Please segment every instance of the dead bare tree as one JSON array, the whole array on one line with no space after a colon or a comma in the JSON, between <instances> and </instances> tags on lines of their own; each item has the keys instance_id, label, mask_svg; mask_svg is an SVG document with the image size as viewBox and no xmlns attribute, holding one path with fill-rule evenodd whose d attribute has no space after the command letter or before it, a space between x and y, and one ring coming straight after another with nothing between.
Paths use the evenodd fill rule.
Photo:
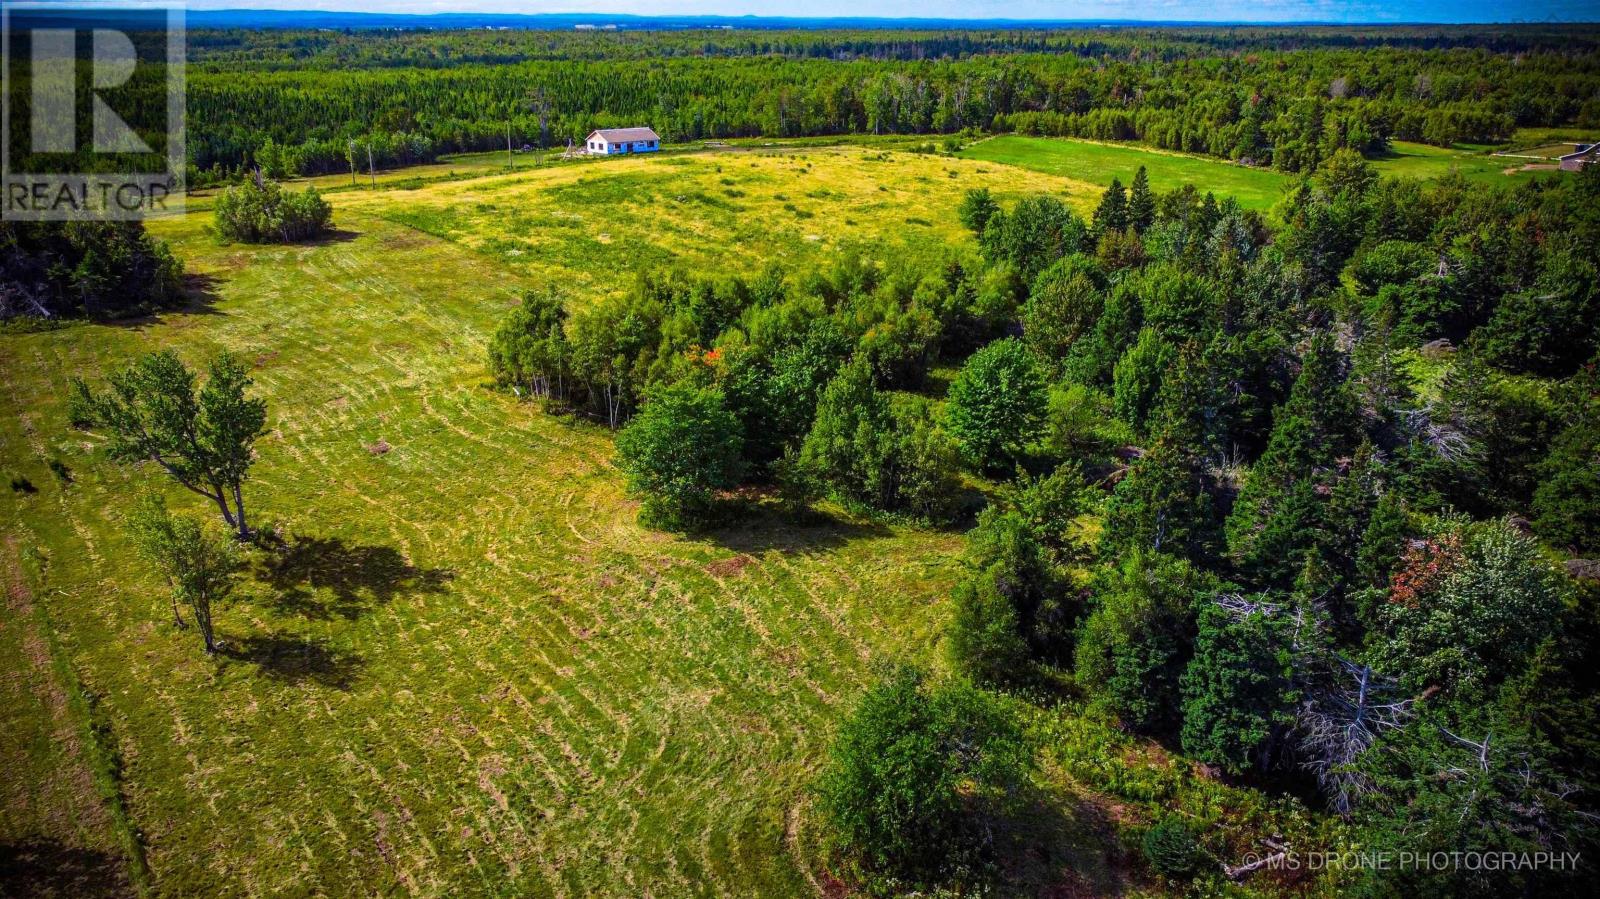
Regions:
<instances>
[{"instance_id":1,"label":"dead bare tree","mask_svg":"<svg viewBox=\"0 0 1600 899\"><path fill-rule=\"evenodd\" d=\"M1337 813L1347 817L1360 797L1372 789L1368 779L1353 769L1353 763L1387 731L1403 727L1413 718L1413 699L1403 696L1398 682L1375 671L1371 666L1354 662L1331 650L1324 634L1323 620L1316 607L1290 606L1236 593L1218 595L1212 602L1238 619L1252 615L1286 616L1290 627L1288 633L1294 660L1292 678L1303 700L1295 711L1293 750L1304 766L1314 774Z\"/></svg>"},{"instance_id":2,"label":"dead bare tree","mask_svg":"<svg viewBox=\"0 0 1600 899\"><path fill-rule=\"evenodd\" d=\"M1403 427L1419 439L1443 460L1451 462L1465 461L1476 455L1477 448L1465 423L1455 416L1450 416L1441 421L1434 406L1431 402L1418 408L1398 410L1398 418Z\"/></svg>"},{"instance_id":3,"label":"dead bare tree","mask_svg":"<svg viewBox=\"0 0 1600 899\"><path fill-rule=\"evenodd\" d=\"M1397 682L1374 671L1370 665L1356 664L1334 653L1320 663L1295 672L1306 696L1296 714L1297 751L1327 794L1334 809L1342 816L1349 815L1359 798L1373 788L1367 778L1352 769L1353 763L1387 731L1404 727L1413 715L1411 699L1402 696Z\"/></svg>"},{"instance_id":4,"label":"dead bare tree","mask_svg":"<svg viewBox=\"0 0 1600 899\"><path fill-rule=\"evenodd\" d=\"M9 318L22 315L31 315L47 319L53 317L52 312L39 298L38 294L44 292L39 288L30 289L29 285L18 282L0 284L0 318Z\"/></svg>"}]
</instances>

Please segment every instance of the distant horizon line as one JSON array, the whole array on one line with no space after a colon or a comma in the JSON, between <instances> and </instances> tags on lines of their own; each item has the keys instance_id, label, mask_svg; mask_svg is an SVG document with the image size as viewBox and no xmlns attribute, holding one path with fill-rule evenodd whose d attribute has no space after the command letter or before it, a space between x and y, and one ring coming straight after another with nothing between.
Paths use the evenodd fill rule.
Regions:
<instances>
[{"instance_id":1,"label":"distant horizon line","mask_svg":"<svg viewBox=\"0 0 1600 899\"><path fill-rule=\"evenodd\" d=\"M295 27L291 19L333 19L463 21L542 21L570 24L668 24L676 28L692 27L696 23L743 25L765 23L768 30L809 23L893 25L898 28L919 27L1017 27L1033 29L1055 27L1250 27L1273 28L1318 27L1375 28L1533 26L1575 26L1600 25L1600 20L1533 19L1488 21L1452 21L1421 19L1410 21L1369 20L1349 21L1307 19L1301 20L1094 18L1050 18L950 16L827 16L743 14L658 14L582 12L535 12L525 13L458 11L420 12L381 12L318 8L267 8L242 6L214 9L184 9L185 19L253 20L258 27ZM160 3L122 3L118 0L64 0L20 0L7 4L13 12L110 13L159 9ZM284 25L266 23L273 19L284 20Z\"/></svg>"}]
</instances>

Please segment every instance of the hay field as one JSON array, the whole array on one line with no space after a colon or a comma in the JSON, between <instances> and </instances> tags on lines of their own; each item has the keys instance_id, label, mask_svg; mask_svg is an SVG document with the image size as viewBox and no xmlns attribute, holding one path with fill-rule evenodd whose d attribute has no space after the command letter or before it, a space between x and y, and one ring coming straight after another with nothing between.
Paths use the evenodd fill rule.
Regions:
<instances>
[{"instance_id":1,"label":"hay field","mask_svg":"<svg viewBox=\"0 0 1600 899\"><path fill-rule=\"evenodd\" d=\"M831 149L803 155L736 153L567 167L404 189L333 194L339 236L311 247L218 246L202 209L152 226L181 256L197 290L194 309L145 321L0 336L0 466L37 490L0 492L0 546L9 599L0 615L1 763L8 773L0 845L81 856L150 884L155 895L790 895L807 890L815 845L804 814L805 789L834 723L880 662L933 658L961 536L842 520L798 526L760 513L709 539L681 539L638 528L603 429L565 422L485 387L484 342L521 287L558 281L580 297L624 284L629 272L670 262L730 272L775 258L798 268L851 241L875 245L959 239L953 210L965 188L987 182L1002 194L1051 188L1083 203L1082 186L1039 175L926 156ZM206 511L150 470L112 465L96 451L97 436L68 430L62 398L69 375L91 375L159 346L198 364L223 347L246 358L271 413L249 489L256 517L286 534L287 550L258 564L217 622L227 652L208 660L194 633L170 625L162 583L132 555L122 519L136 490L156 486L181 508ZM126 870L115 814L125 813L149 871ZM115 757L106 789L96 788L97 750ZM70 484L51 476L49 460L68 466Z\"/></svg>"}]
</instances>

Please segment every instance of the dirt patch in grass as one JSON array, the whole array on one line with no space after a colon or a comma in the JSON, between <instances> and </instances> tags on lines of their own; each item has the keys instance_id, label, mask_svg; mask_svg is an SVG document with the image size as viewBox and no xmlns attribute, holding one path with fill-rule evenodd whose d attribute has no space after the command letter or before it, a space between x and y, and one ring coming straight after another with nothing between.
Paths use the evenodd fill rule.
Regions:
<instances>
[{"instance_id":1,"label":"dirt patch in grass","mask_svg":"<svg viewBox=\"0 0 1600 899\"><path fill-rule=\"evenodd\" d=\"M728 558L709 563L704 566L707 573L719 578L725 578L740 575L747 567L756 562L754 558L745 554L739 554Z\"/></svg>"}]
</instances>

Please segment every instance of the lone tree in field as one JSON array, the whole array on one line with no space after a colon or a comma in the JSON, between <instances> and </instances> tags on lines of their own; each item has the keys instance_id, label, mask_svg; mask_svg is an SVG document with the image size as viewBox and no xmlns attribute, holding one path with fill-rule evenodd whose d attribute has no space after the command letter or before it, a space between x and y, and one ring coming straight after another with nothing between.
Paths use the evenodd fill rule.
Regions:
<instances>
[{"instance_id":1,"label":"lone tree in field","mask_svg":"<svg viewBox=\"0 0 1600 899\"><path fill-rule=\"evenodd\" d=\"M189 607L200 631L207 655L215 653L216 643L212 621L212 607L230 595L239 565L233 545L229 540L209 532L197 519L170 513L159 496L147 495L137 506L129 524L140 554L157 567L166 578L171 589L172 609L176 625L184 627L179 606Z\"/></svg>"},{"instance_id":2,"label":"lone tree in field","mask_svg":"<svg viewBox=\"0 0 1600 899\"><path fill-rule=\"evenodd\" d=\"M74 405L91 423L107 429L110 438L109 453L120 461L153 461L187 489L215 502L228 525L242 540L250 537L241 486L254 459L253 442L264 433L266 401L244 396L251 382L241 364L226 352L213 359L207 383L197 391L195 376L171 350L148 354L108 376L108 390L96 392L80 379L73 379Z\"/></svg>"},{"instance_id":3,"label":"lone tree in field","mask_svg":"<svg viewBox=\"0 0 1600 899\"><path fill-rule=\"evenodd\" d=\"M742 472L742 433L737 419L726 407L720 390L679 384L657 393L618 435L616 445L620 465L627 474L630 487L644 497L644 521L669 528L698 527L710 522L715 491L735 486Z\"/></svg>"}]
</instances>

